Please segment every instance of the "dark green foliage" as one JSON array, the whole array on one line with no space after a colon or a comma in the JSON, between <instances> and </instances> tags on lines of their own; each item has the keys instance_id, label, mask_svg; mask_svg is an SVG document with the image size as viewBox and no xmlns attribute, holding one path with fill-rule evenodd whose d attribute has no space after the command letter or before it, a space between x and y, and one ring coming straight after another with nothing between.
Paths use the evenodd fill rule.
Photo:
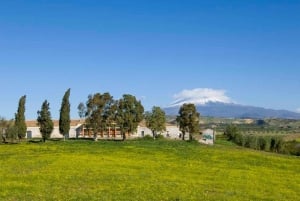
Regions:
<instances>
[{"instance_id":1,"label":"dark green foliage","mask_svg":"<svg viewBox=\"0 0 300 201\"><path fill-rule=\"evenodd\" d=\"M156 139L160 140L161 138L161 140L166 138L161 134L158 134L156 137Z\"/></svg>"},{"instance_id":2,"label":"dark green foliage","mask_svg":"<svg viewBox=\"0 0 300 201\"><path fill-rule=\"evenodd\" d=\"M282 150L284 142L281 136L272 136L271 141L271 143L270 150L277 153L280 153Z\"/></svg>"},{"instance_id":3,"label":"dark green foliage","mask_svg":"<svg viewBox=\"0 0 300 201\"><path fill-rule=\"evenodd\" d=\"M14 124L15 124L14 120L11 120L9 121L4 118L0 117L0 135L2 142L4 142L5 143L7 138L11 137L11 136L15 138L16 138L17 134L17 132L9 133L13 130L10 129L13 127L15 128ZM16 129L15 130L16 132Z\"/></svg>"},{"instance_id":4,"label":"dark green foliage","mask_svg":"<svg viewBox=\"0 0 300 201\"><path fill-rule=\"evenodd\" d=\"M239 133L232 134L225 131L224 133L227 138L228 141L233 141L234 138L234 142L238 145L243 146L245 146L245 140L244 136L239 134Z\"/></svg>"},{"instance_id":5,"label":"dark green foliage","mask_svg":"<svg viewBox=\"0 0 300 201\"><path fill-rule=\"evenodd\" d=\"M143 138L143 140L153 140L153 137L149 135L145 135Z\"/></svg>"},{"instance_id":6,"label":"dark green foliage","mask_svg":"<svg viewBox=\"0 0 300 201\"><path fill-rule=\"evenodd\" d=\"M190 140L192 140L192 135L195 134L199 134L200 127L199 126L200 115L197 111L195 106L196 105L188 103L190 104L184 104L180 107L179 111L179 115L176 118L176 120L179 125L180 130L182 133L182 139L184 140L185 135L188 131Z\"/></svg>"},{"instance_id":7,"label":"dark green foliage","mask_svg":"<svg viewBox=\"0 0 300 201\"><path fill-rule=\"evenodd\" d=\"M5 142L5 137L7 136L4 136L7 128L7 122L8 122L5 118L1 117L0 117L0 136L3 142Z\"/></svg>"},{"instance_id":8,"label":"dark green foliage","mask_svg":"<svg viewBox=\"0 0 300 201\"><path fill-rule=\"evenodd\" d=\"M237 126L232 124L228 125L225 129L224 135L226 135L228 139L228 140L232 140L236 138L236 136L238 133L239 132ZM238 142L242 144L242 138L241 140L239 137Z\"/></svg>"},{"instance_id":9,"label":"dark green foliage","mask_svg":"<svg viewBox=\"0 0 300 201\"><path fill-rule=\"evenodd\" d=\"M137 101L135 97L126 93L122 98L116 102L108 92L103 94L97 93L93 95L89 95L88 100L85 107L81 102L78 107L79 111L79 115L82 117L83 113L85 113L86 121L86 127L93 129L95 141L99 133L102 135L108 127L115 126L119 127L124 140L126 139L126 134L136 131L139 122L143 120L143 115L144 109L140 101Z\"/></svg>"},{"instance_id":10,"label":"dark green foliage","mask_svg":"<svg viewBox=\"0 0 300 201\"><path fill-rule=\"evenodd\" d=\"M61 106L60 111L59 126L59 130L60 134L62 134L65 138L68 134L70 129L70 104L69 100L70 94L70 87L65 93L63 97Z\"/></svg>"},{"instance_id":11,"label":"dark green foliage","mask_svg":"<svg viewBox=\"0 0 300 201\"><path fill-rule=\"evenodd\" d=\"M256 124L259 126L265 125L267 123L262 119L260 119L256 121Z\"/></svg>"},{"instance_id":12,"label":"dark green foliage","mask_svg":"<svg viewBox=\"0 0 300 201\"><path fill-rule=\"evenodd\" d=\"M115 113L115 109L113 97L107 92L107 93L102 94L98 93L89 96L88 99L86 109L86 119L87 127L93 128L95 140L96 139L98 132L103 133L103 131L113 123L115 119L114 115ZM85 107L79 106L83 109Z\"/></svg>"},{"instance_id":13,"label":"dark green foliage","mask_svg":"<svg viewBox=\"0 0 300 201\"><path fill-rule=\"evenodd\" d=\"M18 128L14 125L12 124L7 127L6 132L5 134L7 138L8 138L13 142L18 136Z\"/></svg>"},{"instance_id":14,"label":"dark green foliage","mask_svg":"<svg viewBox=\"0 0 300 201\"><path fill-rule=\"evenodd\" d=\"M153 137L154 138L156 137L157 133L157 132L161 132L166 130L166 119L165 112L159 107L154 106L151 112L146 112L145 117L146 122L146 126L152 131Z\"/></svg>"},{"instance_id":15,"label":"dark green foliage","mask_svg":"<svg viewBox=\"0 0 300 201\"><path fill-rule=\"evenodd\" d=\"M142 106L141 102L136 99L136 97L129 94L124 94L122 98L116 102L116 119L117 123L120 127L121 133L124 141L126 138L126 133L130 133L135 132L137 128L139 123L143 120L144 107Z\"/></svg>"},{"instance_id":16,"label":"dark green foliage","mask_svg":"<svg viewBox=\"0 0 300 201\"><path fill-rule=\"evenodd\" d=\"M44 142L47 140L45 139L49 139L53 130L54 127L53 122L51 118L51 116L49 104L47 101L48 100L45 100L42 105L41 110L37 112L38 116L37 120L38 124L40 127L40 131Z\"/></svg>"},{"instance_id":17,"label":"dark green foliage","mask_svg":"<svg viewBox=\"0 0 300 201\"><path fill-rule=\"evenodd\" d=\"M300 156L300 142L298 142L294 140L295 141L290 141L285 143L284 146L284 153L293 155Z\"/></svg>"},{"instance_id":18,"label":"dark green foliage","mask_svg":"<svg viewBox=\"0 0 300 201\"><path fill-rule=\"evenodd\" d=\"M259 138L257 140L257 149L260 150L265 150L267 148L268 144L266 138L262 137L264 136L259 136Z\"/></svg>"},{"instance_id":19,"label":"dark green foliage","mask_svg":"<svg viewBox=\"0 0 300 201\"><path fill-rule=\"evenodd\" d=\"M25 95L20 98L17 113L15 115L15 127L17 134L19 138L24 138L26 136L26 132L27 128L25 120L25 111L26 95Z\"/></svg>"},{"instance_id":20,"label":"dark green foliage","mask_svg":"<svg viewBox=\"0 0 300 201\"><path fill-rule=\"evenodd\" d=\"M248 134L240 133L237 128L236 126L228 125L224 133L228 138L228 140L232 141L238 145L249 148L259 150L269 151L279 153L283 151L284 140L283 142L282 136L276 135L272 135L252 134Z\"/></svg>"}]
</instances>

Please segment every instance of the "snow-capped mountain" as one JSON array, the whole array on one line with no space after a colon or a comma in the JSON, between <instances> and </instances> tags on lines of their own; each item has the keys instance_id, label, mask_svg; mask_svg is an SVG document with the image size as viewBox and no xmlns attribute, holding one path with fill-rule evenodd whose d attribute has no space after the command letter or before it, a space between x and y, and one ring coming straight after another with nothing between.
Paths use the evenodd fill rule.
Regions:
<instances>
[{"instance_id":1,"label":"snow-capped mountain","mask_svg":"<svg viewBox=\"0 0 300 201\"><path fill-rule=\"evenodd\" d=\"M174 95L173 98L176 100L171 103L170 107L173 107L180 106L185 103L193 103L196 105L204 105L211 102L231 103L233 103L233 101L226 95L224 90L219 90L207 88L197 88L189 90L184 90Z\"/></svg>"},{"instance_id":2,"label":"snow-capped mountain","mask_svg":"<svg viewBox=\"0 0 300 201\"><path fill-rule=\"evenodd\" d=\"M202 116L224 117L227 118L275 118L296 119L300 119L300 113L298 113L286 110L280 110L261 108L263 107L248 106L232 103L227 103L215 101L216 102L210 101L204 101L201 103L195 103L197 110L200 114ZM180 107L183 103L187 103L186 99L175 102L173 102L171 106L164 108L167 115L177 115Z\"/></svg>"}]
</instances>

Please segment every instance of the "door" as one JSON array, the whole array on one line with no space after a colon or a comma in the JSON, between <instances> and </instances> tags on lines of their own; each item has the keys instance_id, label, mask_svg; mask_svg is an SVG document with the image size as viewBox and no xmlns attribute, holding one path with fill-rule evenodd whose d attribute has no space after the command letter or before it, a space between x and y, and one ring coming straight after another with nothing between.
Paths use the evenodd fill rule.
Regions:
<instances>
[{"instance_id":1,"label":"door","mask_svg":"<svg viewBox=\"0 0 300 201\"><path fill-rule=\"evenodd\" d=\"M27 139L31 139L32 137L32 131L27 131Z\"/></svg>"}]
</instances>

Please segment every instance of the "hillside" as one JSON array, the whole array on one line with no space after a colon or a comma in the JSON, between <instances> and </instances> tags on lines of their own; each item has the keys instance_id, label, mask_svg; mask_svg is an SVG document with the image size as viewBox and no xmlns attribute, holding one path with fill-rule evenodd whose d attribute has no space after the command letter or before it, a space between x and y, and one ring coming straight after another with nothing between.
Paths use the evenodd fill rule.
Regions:
<instances>
[{"instance_id":1,"label":"hillside","mask_svg":"<svg viewBox=\"0 0 300 201\"><path fill-rule=\"evenodd\" d=\"M300 119L300 113L293 112L285 110L280 110L268 109L260 107L250 106L246 106L238 104L231 103L213 102L209 102L205 104L198 104L197 107L197 111L203 116L221 117L228 118L252 118L257 119L272 118L295 119ZM167 115L177 115L180 106L176 105L176 106L164 108L165 111Z\"/></svg>"},{"instance_id":2,"label":"hillside","mask_svg":"<svg viewBox=\"0 0 300 201\"><path fill-rule=\"evenodd\" d=\"M0 200L105 200L191 200L222 200L226 201L237 200L299 200L300 177L297 177L300 164L299 158L255 151L238 147L230 144L218 144L214 146L208 146L180 141L154 141L136 140L123 142L105 141L98 142L86 141L62 141L30 144L8 145L0 145Z\"/></svg>"}]
</instances>

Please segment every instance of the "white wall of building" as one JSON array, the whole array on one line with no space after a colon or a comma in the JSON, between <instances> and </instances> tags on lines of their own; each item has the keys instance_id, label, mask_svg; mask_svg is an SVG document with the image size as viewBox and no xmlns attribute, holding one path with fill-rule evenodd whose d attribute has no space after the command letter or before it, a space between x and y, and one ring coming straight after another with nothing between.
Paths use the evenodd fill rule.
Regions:
<instances>
[{"instance_id":1,"label":"white wall of building","mask_svg":"<svg viewBox=\"0 0 300 201\"><path fill-rule=\"evenodd\" d=\"M180 131L178 127L176 126L166 126L166 131L165 131L161 133L157 133L160 134L167 138L175 139L179 139ZM147 135L153 136L151 135L153 135L151 130L145 126L138 126L137 131L133 136L136 137L143 137ZM186 136L188 136L187 134Z\"/></svg>"},{"instance_id":2,"label":"white wall of building","mask_svg":"<svg viewBox=\"0 0 300 201\"><path fill-rule=\"evenodd\" d=\"M161 133L157 133L162 135L166 138L175 139L179 139L180 131L178 127L173 125L169 125L167 126L166 127L166 131L165 131ZM152 135L152 131L148 128L145 126L138 126L137 131L129 136L131 137L129 138L143 137L147 135L153 136ZM27 127L27 132L26 137L29 138L42 138L40 131L38 126L31 126ZM81 124L78 124L78 125L70 127L69 136L69 138L77 138L80 131L80 128ZM54 128L51 134L51 138L63 138L63 137L59 132L59 128L58 126L54 126ZM186 139L188 139L188 134L186 134Z\"/></svg>"},{"instance_id":3,"label":"white wall of building","mask_svg":"<svg viewBox=\"0 0 300 201\"><path fill-rule=\"evenodd\" d=\"M40 131L38 126L34 126L36 127L27 127L27 131L26 138L30 138L30 134L29 134L31 131L31 138L42 138ZM55 126L51 134L51 138L63 138L63 137L59 132L59 127L57 126ZM81 125L76 125L78 126L71 126L70 129L69 134L69 138L75 138L77 137L76 133L76 129Z\"/></svg>"}]
</instances>

